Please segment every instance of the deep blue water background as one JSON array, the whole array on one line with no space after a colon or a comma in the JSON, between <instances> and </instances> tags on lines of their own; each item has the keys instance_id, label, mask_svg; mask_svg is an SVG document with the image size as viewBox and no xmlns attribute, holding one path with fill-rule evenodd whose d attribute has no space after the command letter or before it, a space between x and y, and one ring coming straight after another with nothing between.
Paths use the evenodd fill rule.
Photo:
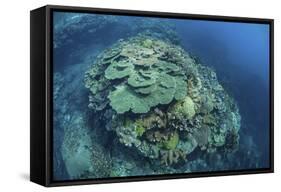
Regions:
<instances>
[{"instance_id":1,"label":"deep blue water background","mask_svg":"<svg viewBox=\"0 0 281 192\"><path fill-rule=\"evenodd\" d=\"M257 168L264 168L269 167L269 66L269 25L263 24L224 22L192 20L168 19L159 19L159 21L167 21L175 25L175 29L180 39L180 45L189 53L196 57L203 64L213 68L216 71L219 81L231 96L237 101L242 119L240 133L240 147L241 153L236 154L237 160L242 159L244 154L255 148L255 154L259 158ZM72 36L71 42L75 43L61 50L54 49L54 72L59 72L63 73L71 67L79 63L83 63L88 58L94 57L105 48L107 48L121 38L126 38L130 36L124 28L132 26L139 19L144 19L141 17L136 17L116 16L120 20L115 24L104 28L88 38L81 30L76 36ZM60 27L63 21L78 14L62 13L55 13L54 18L54 25ZM85 67L75 67L76 73L73 78L79 78L83 79L84 73L87 66L83 65ZM247 161L238 168L248 169ZM56 140L55 146L61 144L59 140ZM85 90L81 79L81 90ZM57 134L64 134L58 131ZM84 102L88 102L87 97ZM145 18L149 21L151 18ZM58 28L54 28L54 31Z\"/></svg>"},{"instance_id":2,"label":"deep blue water background","mask_svg":"<svg viewBox=\"0 0 281 192\"><path fill-rule=\"evenodd\" d=\"M247 139L253 139L261 153L261 161L264 167L269 166L269 75L269 25L263 24L236 23L208 21L176 21L177 30L182 40L183 47L195 55L205 64L212 67L216 70L219 81L224 87L234 98L238 103L242 119L241 129L241 135L245 134L247 137L241 137L241 142L248 142Z\"/></svg>"}]
</instances>

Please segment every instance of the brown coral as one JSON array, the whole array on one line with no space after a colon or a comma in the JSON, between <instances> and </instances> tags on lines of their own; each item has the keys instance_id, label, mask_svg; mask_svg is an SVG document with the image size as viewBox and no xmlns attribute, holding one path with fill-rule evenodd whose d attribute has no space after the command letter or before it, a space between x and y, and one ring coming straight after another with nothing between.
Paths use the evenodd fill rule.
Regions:
<instances>
[{"instance_id":1,"label":"brown coral","mask_svg":"<svg viewBox=\"0 0 281 192\"><path fill-rule=\"evenodd\" d=\"M159 128L165 128L167 123L167 119L163 116L161 117L158 115L154 113L151 114L141 119L142 123L143 126L149 129L156 127Z\"/></svg>"},{"instance_id":2,"label":"brown coral","mask_svg":"<svg viewBox=\"0 0 281 192\"><path fill-rule=\"evenodd\" d=\"M161 160L161 164L163 164L167 166L178 163L180 159L181 160L186 161L186 155L183 151L179 150L161 150L160 152Z\"/></svg>"}]
</instances>

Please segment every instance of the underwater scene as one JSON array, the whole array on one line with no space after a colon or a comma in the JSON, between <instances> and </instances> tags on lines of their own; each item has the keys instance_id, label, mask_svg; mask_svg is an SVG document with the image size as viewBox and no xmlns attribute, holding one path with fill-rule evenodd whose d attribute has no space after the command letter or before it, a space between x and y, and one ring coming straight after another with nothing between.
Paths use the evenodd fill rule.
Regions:
<instances>
[{"instance_id":1,"label":"underwater scene","mask_svg":"<svg viewBox=\"0 0 281 192\"><path fill-rule=\"evenodd\" d=\"M140 16L130 16L53 11L53 18L53 154L53 180L60 181L121 177L177 174L189 173L246 170L270 168L270 149L269 62L269 24L264 24L148 17Z\"/></svg>"}]
</instances>

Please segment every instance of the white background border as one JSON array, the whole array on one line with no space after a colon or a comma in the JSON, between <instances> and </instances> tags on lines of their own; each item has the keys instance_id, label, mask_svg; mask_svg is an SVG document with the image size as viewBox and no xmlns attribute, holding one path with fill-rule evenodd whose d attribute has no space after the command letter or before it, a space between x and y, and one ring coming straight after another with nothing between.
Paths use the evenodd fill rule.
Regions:
<instances>
[{"instance_id":1,"label":"white background border","mask_svg":"<svg viewBox=\"0 0 281 192\"><path fill-rule=\"evenodd\" d=\"M280 54L278 52L281 44L280 40L281 28L280 24L281 14L279 0L269 0L265 1L257 0L253 1L239 0L211 0L207 1L199 0L114 0L90 0L86 1L64 0L66 1L52 0L47 1L39 0L29 0L23 1L9 0L1 2L0 21L0 52L0 119L0 191L74 191L84 192L89 191L139 192L150 191L172 192L177 191L188 191L192 192L205 191L227 192L250 191L255 191L280 190L281 184L280 164L281 160L280 148L281 142L280 132L281 118L281 92L280 87L281 79ZM29 11L47 4L51 4L93 7L158 11L233 16L269 18L275 19L275 134L275 174L266 174L235 176L216 177L172 180L152 181L114 184L106 184L51 188L44 188L29 181L29 86Z\"/></svg>"}]
</instances>

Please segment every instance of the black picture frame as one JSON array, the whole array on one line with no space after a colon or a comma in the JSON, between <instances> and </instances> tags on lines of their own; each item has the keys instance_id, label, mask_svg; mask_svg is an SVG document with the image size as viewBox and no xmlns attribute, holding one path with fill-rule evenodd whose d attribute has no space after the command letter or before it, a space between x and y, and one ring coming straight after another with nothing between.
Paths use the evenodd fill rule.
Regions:
<instances>
[{"instance_id":1,"label":"black picture frame","mask_svg":"<svg viewBox=\"0 0 281 192\"><path fill-rule=\"evenodd\" d=\"M268 173L274 173L274 19L249 18L243 17L234 17L207 15L201 15L177 13L141 11L133 10L104 9L99 8L77 7L48 5L34 10L30 11L30 73L30 150L30 180L41 185L51 187L56 186L89 184L140 181L152 180L173 179L233 175ZM197 20L220 21L234 22L251 23L269 24L270 28L270 75L270 141L270 167L261 169L249 170L224 171L195 173L145 176L137 176L81 180L61 181L54 181L52 177L52 77L53 72L52 65L52 44L53 40L52 33L52 11L76 12L85 13L98 13L114 15L143 16L147 17L170 18L176 18Z\"/></svg>"}]
</instances>

